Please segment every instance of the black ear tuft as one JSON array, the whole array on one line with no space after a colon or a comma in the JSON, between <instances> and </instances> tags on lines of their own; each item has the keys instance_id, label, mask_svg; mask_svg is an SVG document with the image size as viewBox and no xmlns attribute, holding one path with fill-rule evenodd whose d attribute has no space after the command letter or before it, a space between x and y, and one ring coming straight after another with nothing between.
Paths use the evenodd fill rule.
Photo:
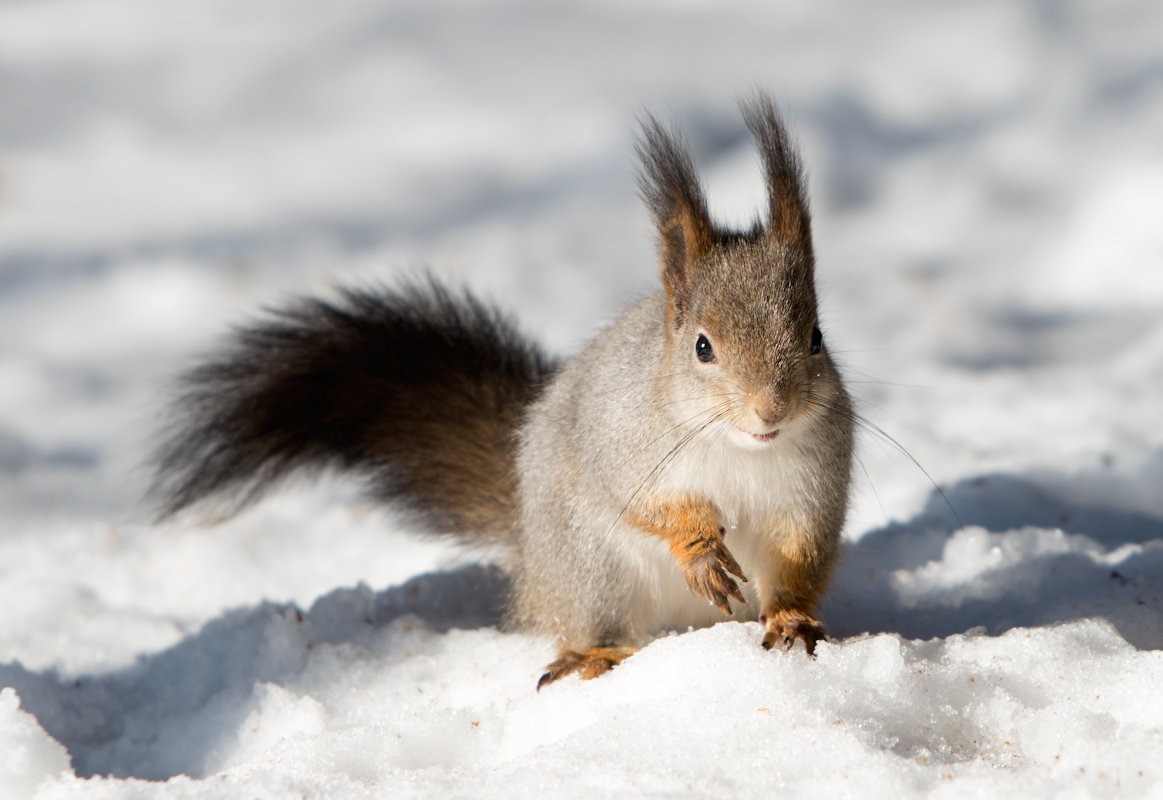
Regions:
<instances>
[{"instance_id":1,"label":"black ear tuft","mask_svg":"<svg viewBox=\"0 0 1163 800\"><path fill-rule=\"evenodd\" d=\"M758 92L754 97L740 103L744 121L754 137L761 159L769 201L769 232L788 244L810 250L810 216L806 192L803 166L795 145L770 97Z\"/></svg>"},{"instance_id":2,"label":"black ear tuft","mask_svg":"<svg viewBox=\"0 0 1163 800\"><path fill-rule=\"evenodd\" d=\"M705 199L697 178L692 160L680 136L666 130L653 115L645 115L641 122L641 132L635 146L639 162L638 180L641 193L652 215L659 234L659 254L665 287L678 323L685 314L689 298L692 266L710 250L714 239L713 229L707 212Z\"/></svg>"}]
</instances>

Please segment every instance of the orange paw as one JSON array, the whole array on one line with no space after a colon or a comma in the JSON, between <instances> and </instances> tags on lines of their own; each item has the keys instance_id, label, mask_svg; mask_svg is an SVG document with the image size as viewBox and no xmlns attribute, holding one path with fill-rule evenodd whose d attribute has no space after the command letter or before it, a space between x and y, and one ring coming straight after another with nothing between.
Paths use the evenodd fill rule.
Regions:
<instances>
[{"instance_id":1,"label":"orange paw","mask_svg":"<svg viewBox=\"0 0 1163 800\"><path fill-rule=\"evenodd\" d=\"M635 652L635 647L592 647L583 653L567 649L562 651L559 658L546 667L546 671L538 681L537 690L571 673L578 672L583 680L593 679L609 671Z\"/></svg>"},{"instance_id":2,"label":"orange paw","mask_svg":"<svg viewBox=\"0 0 1163 800\"><path fill-rule=\"evenodd\" d=\"M766 629L762 643L764 649L771 649L778 644L783 651L791 650L797 640L803 641L808 655L814 655L816 645L818 641L825 638L826 634L823 624L809 616L791 612L778 612L770 617L762 615L759 621Z\"/></svg>"},{"instance_id":3,"label":"orange paw","mask_svg":"<svg viewBox=\"0 0 1163 800\"><path fill-rule=\"evenodd\" d=\"M679 495L662 501L646 504L644 510L628 515L627 520L633 525L666 541L672 554L678 563L692 592L708 601L725 614L731 614L729 599L733 598L742 603L746 602L733 575L743 582L747 581L742 569L724 543L725 529L718 524L718 512L713 504L705 498L688 495Z\"/></svg>"},{"instance_id":4,"label":"orange paw","mask_svg":"<svg viewBox=\"0 0 1163 800\"><path fill-rule=\"evenodd\" d=\"M733 575L746 582L742 569L728 549L721 536L692 538L683 544L685 551L680 556L680 561L686 580L691 591L709 601L724 614L730 614L729 597L745 604L745 600Z\"/></svg>"}]
</instances>

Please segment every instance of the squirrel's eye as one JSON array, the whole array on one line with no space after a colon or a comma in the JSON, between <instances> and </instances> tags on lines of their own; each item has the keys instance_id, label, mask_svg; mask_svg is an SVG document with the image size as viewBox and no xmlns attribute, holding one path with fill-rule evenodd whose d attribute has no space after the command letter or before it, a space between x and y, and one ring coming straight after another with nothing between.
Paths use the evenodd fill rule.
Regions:
<instances>
[{"instance_id":1,"label":"squirrel's eye","mask_svg":"<svg viewBox=\"0 0 1163 800\"><path fill-rule=\"evenodd\" d=\"M817 326L813 328L810 347L810 351L812 355L818 354L822 348L822 333Z\"/></svg>"},{"instance_id":2,"label":"squirrel's eye","mask_svg":"<svg viewBox=\"0 0 1163 800\"><path fill-rule=\"evenodd\" d=\"M709 340L705 335L700 334L695 345L695 350L697 358L704 363L711 363L716 360L716 356Z\"/></svg>"}]
</instances>

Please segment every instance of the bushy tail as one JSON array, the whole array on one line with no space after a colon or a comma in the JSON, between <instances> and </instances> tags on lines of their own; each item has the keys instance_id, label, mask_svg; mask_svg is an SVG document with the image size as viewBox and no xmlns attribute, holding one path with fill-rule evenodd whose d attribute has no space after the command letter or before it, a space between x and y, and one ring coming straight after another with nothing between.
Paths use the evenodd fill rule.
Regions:
<instances>
[{"instance_id":1,"label":"bushy tail","mask_svg":"<svg viewBox=\"0 0 1163 800\"><path fill-rule=\"evenodd\" d=\"M501 314L465 293L455 293L432 281L393 291L344 291L337 302L303 299L236 333L228 349L184 374L170 433L156 455L156 478L151 494L166 517L210 497L228 501L235 512L292 471L336 466L366 476L375 495L417 513L435 532L460 534L473 539L502 542L512 536L516 520L514 462L517 430L523 414L555 366Z\"/></svg>"}]
</instances>

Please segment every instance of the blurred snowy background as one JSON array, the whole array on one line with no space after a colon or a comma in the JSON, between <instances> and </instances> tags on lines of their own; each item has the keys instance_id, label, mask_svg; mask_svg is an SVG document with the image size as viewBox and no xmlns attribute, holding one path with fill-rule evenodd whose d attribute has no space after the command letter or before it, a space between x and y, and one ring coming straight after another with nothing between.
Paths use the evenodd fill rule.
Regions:
<instances>
[{"instance_id":1,"label":"blurred snowy background","mask_svg":"<svg viewBox=\"0 0 1163 800\"><path fill-rule=\"evenodd\" d=\"M6 0L0 3L0 687L0 787L0 797L373 797L814 796L1161 796L1163 786L1163 156L1163 5L1149 0L956 2L467 2L255 0ZM605 679L532 690L553 643L495 630L503 579L467 554L419 539L341 480L296 484L229 523L152 526L138 504L148 478L141 468L173 374L264 305L345 282L388 282L426 268L498 300L556 352L569 353L657 280L650 228L634 192L632 146L635 116L645 107L686 129L718 217L746 223L762 203L757 164L734 102L758 86L773 92L801 142L810 173L825 330L869 421L900 442L947 493L956 517L916 466L880 435L865 434L845 562L822 612L837 639L812 660L760 651L758 626L730 624L658 640Z\"/></svg>"}]
</instances>

